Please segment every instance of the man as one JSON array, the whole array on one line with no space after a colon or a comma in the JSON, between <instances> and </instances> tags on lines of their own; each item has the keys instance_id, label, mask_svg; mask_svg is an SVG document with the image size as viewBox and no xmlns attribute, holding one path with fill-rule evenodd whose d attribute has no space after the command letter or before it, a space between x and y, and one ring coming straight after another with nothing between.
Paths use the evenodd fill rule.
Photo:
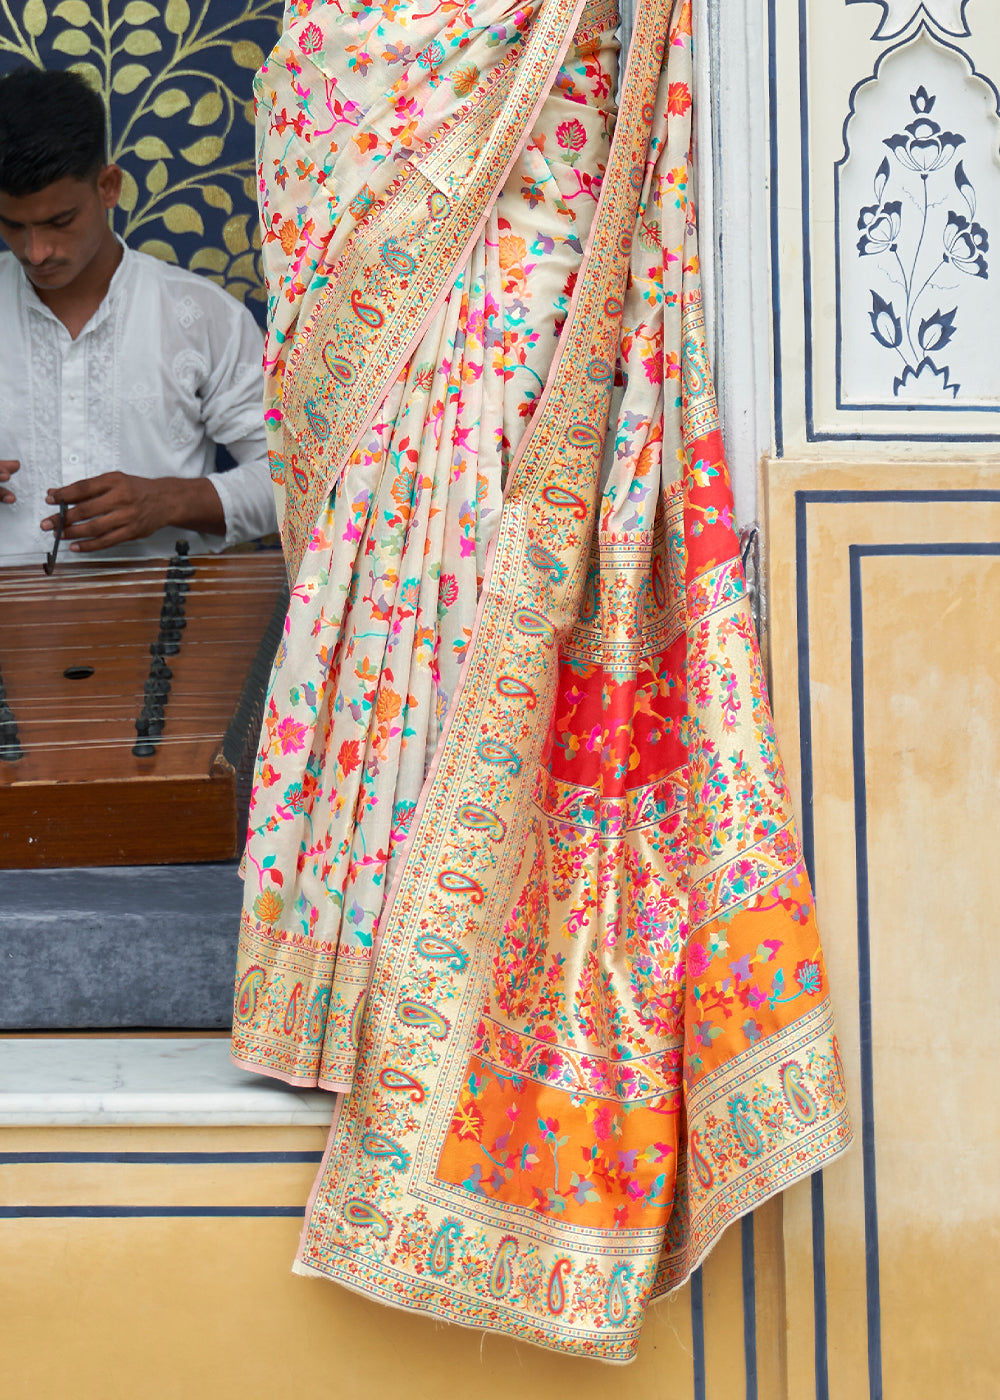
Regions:
<instances>
[{"instance_id":1,"label":"man","mask_svg":"<svg viewBox=\"0 0 1000 1400\"><path fill-rule=\"evenodd\" d=\"M62 504L68 506L62 546L83 555L98 551L143 556L170 554L176 539L187 537L193 550L215 549L272 531L276 522L263 430L260 332L248 311L209 281L129 249L114 235L106 217L119 199L123 172L107 162L104 112L100 98L74 73L20 70L0 80L0 236L11 251L0 258L0 560L7 563L41 557L50 547ZM214 473L216 444L224 444L238 465L225 473Z\"/></svg>"}]
</instances>

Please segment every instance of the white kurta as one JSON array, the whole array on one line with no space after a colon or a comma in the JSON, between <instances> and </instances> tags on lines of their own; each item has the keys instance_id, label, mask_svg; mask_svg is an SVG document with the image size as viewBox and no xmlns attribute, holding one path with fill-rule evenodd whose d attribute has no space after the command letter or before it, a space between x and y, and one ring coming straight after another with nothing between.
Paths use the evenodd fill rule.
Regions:
<instances>
[{"instance_id":1,"label":"white kurta","mask_svg":"<svg viewBox=\"0 0 1000 1400\"><path fill-rule=\"evenodd\" d=\"M225 511L226 537L168 529L109 550L115 557L170 554L177 538L188 538L194 551L216 550L276 529L273 494L267 465L262 402L262 336L251 314L227 293L208 280L127 248L104 301L75 340L38 297L13 254L0 256L0 459L19 459L21 468L9 481L17 504L0 504L0 563L44 557L53 539L39 524L54 511L44 502L47 490L115 470L139 476L193 478L214 473L216 443L225 444L239 465L211 477Z\"/></svg>"}]
</instances>

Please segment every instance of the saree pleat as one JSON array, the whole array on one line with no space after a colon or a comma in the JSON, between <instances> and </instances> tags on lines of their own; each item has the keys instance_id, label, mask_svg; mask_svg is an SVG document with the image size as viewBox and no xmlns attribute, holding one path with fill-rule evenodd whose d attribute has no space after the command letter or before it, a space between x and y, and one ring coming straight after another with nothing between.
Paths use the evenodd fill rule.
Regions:
<instances>
[{"instance_id":1,"label":"saree pleat","mask_svg":"<svg viewBox=\"0 0 1000 1400\"><path fill-rule=\"evenodd\" d=\"M385 201L366 212L369 262L343 237L332 265L315 269L308 320L283 316L272 350L274 472L286 483L286 542L298 572L269 698L250 824L233 1053L245 1067L342 1091L295 1266L400 1306L606 1361L631 1359L647 1302L684 1281L729 1222L844 1150L851 1136L815 916L774 734L741 566L702 321L691 172L690 4L640 6L613 144L614 47L607 10L583 11L568 52L551 9L489 17L493 33L517 31L505 73L548 72L548 96L530 112L488 203L442 111L440 87L464 55L457 21L442 25L428 104L445 135L417 155L432 183L383 182ZM403 360L355 443L351 378L408 323L413 331ZM463 188L472 204L468 242L419 301L400 298L441 248ZM312 7L310 45L345 33L333 6ZM401 32L373 21L365 52L398 53ZM349 306L373 333L344 335ZM281 44L265 70L300 65ZM338 424L347 443L339 459L328 444ZM288 30L302 53L304 15ZM401 242L403 198L414 232ZM403 102L419 89L400 77Z\"/></svg>"},{"instance_id":2,"label":"saree pleat","mask_svg":"<svg viewBox=\"0 0 1000 1400\"><path fill-rule=\"evenodd\" d=\"M485 226L382 402L362 444L350 455L315 525L297 577L269 692L245 858L248 894L242 927L234 1052L237 1059L295 1083L349 1089L380 911L469 643L490 539L500 509L504 474L543 388L596 201L610 137L615 48L611 34L590 22L585 33L589 67L597 74L596 102L584 103L580 73L564 70L561 92L546 103L545 128L572 120L575 163L554 170L537 141L529 139Z\"/></svg>"}]
</instances>

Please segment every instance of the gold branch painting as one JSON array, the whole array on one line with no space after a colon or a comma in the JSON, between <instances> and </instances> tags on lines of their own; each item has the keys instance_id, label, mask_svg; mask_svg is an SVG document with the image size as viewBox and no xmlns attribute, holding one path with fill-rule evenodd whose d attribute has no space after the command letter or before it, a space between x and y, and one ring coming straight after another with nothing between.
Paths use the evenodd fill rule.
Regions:
<instances>
[{"instance_id":1,"label":"gold branch painting","mask_svg":"<svg viewBox=\"0 0 1000 1400\"><path fill-rule=\"evenodd\" d=\"M260 269L253 152L252 76L273 44L281 18L282 0L171 0L158 5L142 0L113 3L109 0L27 0L22 4L0 0L0 73L26 64L47 68L70 68L82 74L103 97L108 120L110 158L124 169L122 198L114 217L116 230L135 248L204 274L262 315L264 295Z\"/></svg>"}]
</instances>

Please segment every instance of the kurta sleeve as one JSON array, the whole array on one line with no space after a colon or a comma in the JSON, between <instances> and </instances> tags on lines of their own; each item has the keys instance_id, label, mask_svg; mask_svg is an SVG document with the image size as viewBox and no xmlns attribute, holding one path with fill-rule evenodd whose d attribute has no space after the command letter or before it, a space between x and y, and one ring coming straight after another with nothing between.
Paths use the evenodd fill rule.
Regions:
<instances>
[{"instance_id":1,"label":"kurta sleeve","mask_svg":"<svg viewBox=\"0 0 1000 1400\"><path fill-rule=\"evenodd\" d=\"M229 296L211 297L209 336L212 343L211 368L201 388L202 418L210 439L226 447L238 465L225 472L216 472L210 477L223 505L226 526L224 547L276 531L277 523L273 491L268 467L263 415L263 388L262 365L263 337L251 314Z\"/></svg>"}]
</instances>

